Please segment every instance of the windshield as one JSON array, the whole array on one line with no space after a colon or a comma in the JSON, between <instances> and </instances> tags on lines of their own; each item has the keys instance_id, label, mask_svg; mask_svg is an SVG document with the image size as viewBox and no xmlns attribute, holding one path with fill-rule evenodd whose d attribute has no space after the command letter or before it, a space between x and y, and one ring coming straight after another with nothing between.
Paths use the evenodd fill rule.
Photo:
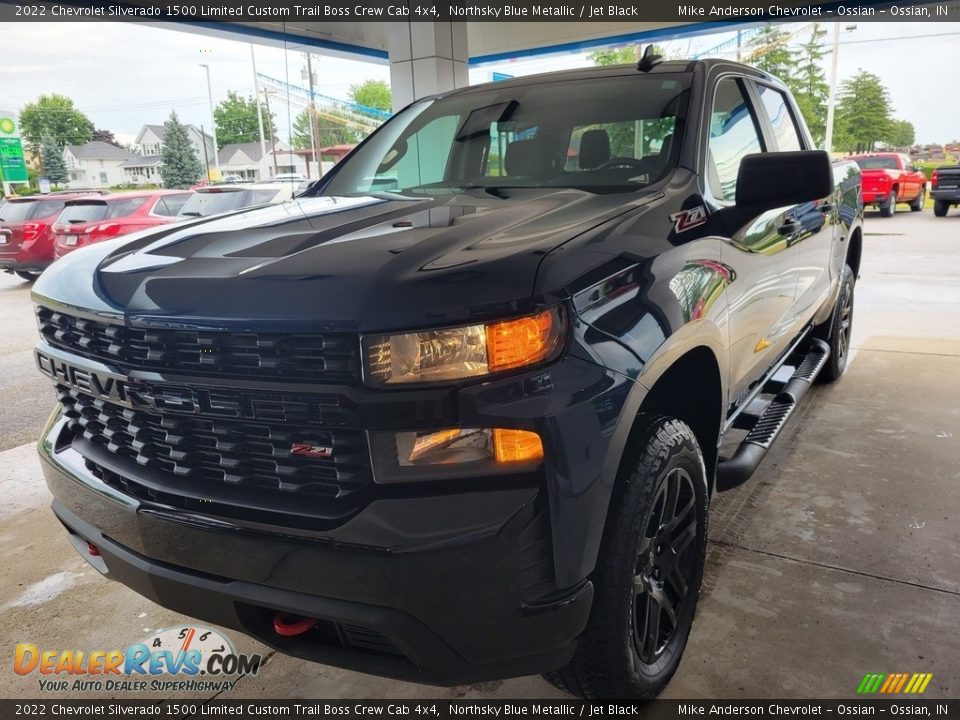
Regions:
<instances>
[{"instance_id":1,"label":"windshield","mask_svg":"<svg viewBox=\"0 0 960 720\"><path fill-rule=\"evenodd\" d=\"M862 170L880 169L900 169L895 157L861 157L854 159Z\"/></svg>"},{"instance_id":2,"label":"windshield","mask_svg":"<svg viewBox=\"0 0 960 720\"><path fill-rule=\"evenodd\" d=\"M416 103L390 120L340 167L322 193L326 195L366 194L379 191L417 193L480 187L576 187L595 189L631 190L655 182L676 166L690 80L688 73L645 75L635 72L622 76L499 87L495 84L482 90Z\"/></svg>"}]
</instances>

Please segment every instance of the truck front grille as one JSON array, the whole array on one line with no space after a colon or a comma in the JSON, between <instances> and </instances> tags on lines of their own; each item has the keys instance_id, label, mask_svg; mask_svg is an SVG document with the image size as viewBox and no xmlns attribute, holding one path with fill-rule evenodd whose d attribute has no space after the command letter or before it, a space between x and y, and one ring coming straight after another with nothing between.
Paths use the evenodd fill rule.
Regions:
<instances>
[{"instance_id":1,"label":"truck front grille","mask_svg":"<svg viewBox=\"0 0 960 720\"><path fill-rule=\"evenodd\" d=\"M264 333L158 328L139 328L86 319L43 307L36 308L41 337L51 345L90 358L145 370L172 370L185 374L323 381L345 381L357 378L359 373L357 336L347 333L301 334L287 333Z\"/></svg>"},{"instance_id":2,"label":"truck front grille","mask_svg":"<svg viewBox=\"0 0 960 720\"><path fill-rule=\"evenodd\" d=\"M298 515L329 514L330 505L372 485L364 433L346 426L350 413L339 396L327 393L321 402L312 402L307 395L190 388L189 395L193 398L216 392L218 417L190 414L195 407L181 404L179 411L171 410L170 393L148 385L137 391L166 410L129 409L58 383L57 394L68 422L67 428L80 443L73 442L98 477L128 495L216 514L257 519L257 513L263 513L262 521L277 522L277 512ZM237 417L241 408L257 401L267 411L254 420ZM306 446L312 454L296 455L293 448ZM232 508L252 510L239 515ZM285 422L267 422L264 416Z\"/></svg>"}]
</instances>

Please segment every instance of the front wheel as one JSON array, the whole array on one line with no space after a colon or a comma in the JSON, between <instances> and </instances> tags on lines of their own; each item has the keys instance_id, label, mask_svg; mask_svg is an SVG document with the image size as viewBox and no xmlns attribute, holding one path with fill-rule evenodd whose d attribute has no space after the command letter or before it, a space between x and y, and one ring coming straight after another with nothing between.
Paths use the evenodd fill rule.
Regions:
<instances>
[{"instance_id":1,"label":"front wheel","mask_svg":"<svg viewBox=\"0 0 960 720\"><path fill-rule=\"evenodd\" d=\"M942 217L946 216L949 210L950 205L946 201L940 200L934 200L934 215L937 217Z\"/></svg>"},{"instance_id":2,"label":"front wheel","mask_svg":"<svg viewBox=\"0 0 960 720\"><path fill-rule=\"evenodd\" d=\"M16 275L29 282L33 282L42 274L38 271L26 271L19 270L15 271Z\"/></svg>"},{"instance_id":3,"label":"front wheel","mask_svg":"<svg viewBox=\"0 0 960 720\"><path fill-rule=\"evenodd\" d=\"M922 211L925 202L926 196L926 189L922 187L919 194L910 204L910 210L913 212L917 212Z\"/></svg>"},{"instance_id":4,"label":"front wheel","mask_svg":"<svg viewBox=\"0 0 960 720\"><path fill-rule=\"evenodd\" d=\"M845 265L841 278L841 285L831 318L823 327L822 336L829 332L829 337L824 337L830 347L830 357L822 369L818 377L818 381L830 383L839 378L845 371L849 356L853 317L855 280L854 274L849 265Z\"/></svg>"},{"instance_id":5,"label":"front wheel","mask_svg":"<svg viewBox=\"0 0 960 720\"><path fill-rule=\"evenodd\" d=\"M646 419L647 426L630 445L633 454L626 456L612 499L596 569L591 579L595 587L595 598L587 628L579 640L574 657L567 666L544 677L562 690L587 698L652 698L658 695L676 672L691 629L699 595L706 549L708 500L706 473L700 447L691 429L681 421L659 417Z\"/></svg>"}]
</instances>

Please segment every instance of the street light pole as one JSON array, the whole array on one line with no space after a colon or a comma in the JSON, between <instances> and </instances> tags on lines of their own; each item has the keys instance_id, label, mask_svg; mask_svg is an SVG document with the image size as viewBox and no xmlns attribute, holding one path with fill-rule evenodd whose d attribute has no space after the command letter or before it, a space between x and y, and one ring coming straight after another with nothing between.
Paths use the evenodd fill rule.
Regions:
<instances>
[{"instance_id":1,"label":"street light pole","mask_svg":"<svg viewBox=\"0 0 960 720\"><path fill-rule=\"evenodd\" d=\"M209 65L205 64L200 64L205 70L208 89L208 99L211 118L214 158L215 166L219 174L220 169L219 152L216 133L216 123L214 115L214 109L210 71ZM205 135L202 139L205 145Z\"/></svg>"},{"instance_id":2,"label":"street light pole","mask_svg":"<svg viewBox=\"0 0 960 720\"><path fill-rule=\"evenodd\" d=\"M252 66L254 78L255 97L256 101L257 113L259 136L261 148L261 154L266 156L266 143L264 131L263 120L260 102L260 94L259 77L257 73L254 49L254 45L250 44Z\"/></svg>"},{"instance_id":3,"label":"street light pole","mask_svg":"<svg viewBox=\"0 0 960 720\"><path fill-rule=\"evenodd\" d=\"M837 75L840 29L840 23L834 23L834 32L832 46L831 70L824 143L824 148L828 153L832 152L835 117L837 82ZM856 29L857 25L850 25L845 28L847 32L851 32Z\"/></svg>"}]
</instances>

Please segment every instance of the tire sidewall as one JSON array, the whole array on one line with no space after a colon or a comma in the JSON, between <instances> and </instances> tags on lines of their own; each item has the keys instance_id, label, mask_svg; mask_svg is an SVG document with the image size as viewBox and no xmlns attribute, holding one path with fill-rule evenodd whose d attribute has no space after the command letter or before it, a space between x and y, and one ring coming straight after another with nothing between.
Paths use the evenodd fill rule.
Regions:
<instances>
[{"instance_id":1,"label":"tire sidewall","mask_svg":"<svg viewBox=\"0 0 960 720\"><path fill-rule=\"evenodd\" d=\"M643 488L632 487L625 495L619 516L610 518L617 524L627 523L629 529L629 542L620 549L615 578L603 578L604 586L596 588L598 593L617 593L615 617L619 619L616 647L622 669L616 684L624 695L645 698L654 697L667 683L677 669L693 623L705 561L709 502L705 468L700 450L691 429L681 424L687 436L652 468L643 466L642 457L633 467L631 482L643 481ZM646 664L640 658L634 643L635 604L633 587L640 542L650 516L657 489L671 471L680 466L693 480L697 512L696 565L687 596L684 600L676 631L661 656L652 664ZM677 421L661 420L652 426L642 447L646 446L664 424ZM617 583L615 588L608 587L611 582Z\"/></svg>"}]
</instances>

